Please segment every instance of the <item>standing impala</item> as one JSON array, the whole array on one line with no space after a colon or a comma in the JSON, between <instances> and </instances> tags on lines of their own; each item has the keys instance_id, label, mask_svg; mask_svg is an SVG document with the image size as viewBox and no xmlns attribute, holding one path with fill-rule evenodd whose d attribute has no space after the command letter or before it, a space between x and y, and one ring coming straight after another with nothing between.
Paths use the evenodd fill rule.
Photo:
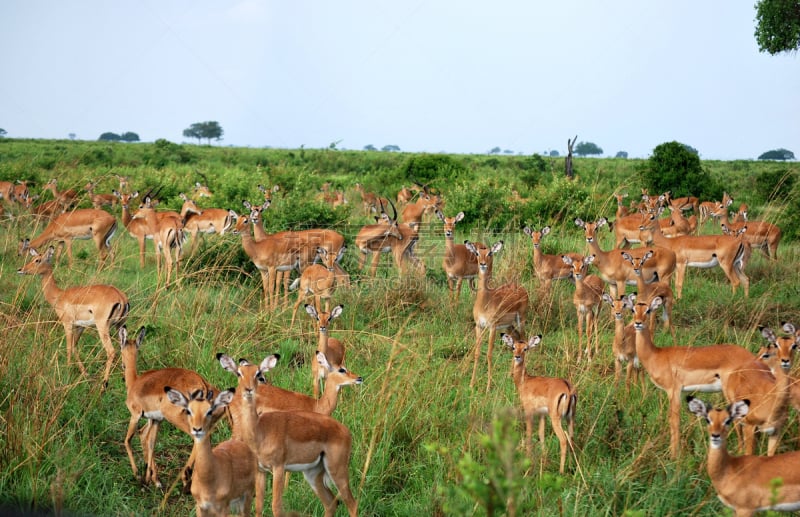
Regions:
<instances>
[{"instance_id":1,"label":"standing impala","mask_svg":"<svg viewBox=\"0 0 800 517\"><path fill-rule=\"evenodd\" d=\"M430 193L428 192L427 187L423 186L423 190L419 192L419 195L416 202L408 204L403 208L401 215L403 223L413 226L418 225L422 222L423 216L426 212L435 206L435 204Z\"/></svg>"},{"instance_id":2,"label":"standing impala","mask_svg":"<svg viewBox=\"0 0 800 517\"><path fill-rule=\"evenodd\" d=\"M675 340L676 338L675 329L671 317L674 300L673 292L668 282L656 280L650 283L645 282L643 276L643 270L645 263L652 259L653 255L653 250L648 250L642 257L635 257L626 252L622 252L622 257L631 264L637 279L637 296L640 301L647 303L654 297L659 296L662 300L662 314L665 327L669 328L673 339L673 344L676 344ZM655 329L656 312L652 311L649 326L652 338L654 337Z\"/></svg>"},{"instance_id":3,"label":"standing impala","mask_svg":"<svg viewBox=\"0 0 800 517\"><path fill-rule=\"evenodd\" d=\"M182 392L167 386L164 391L171 404L178 408L188 434L193 438L194 444L192 454L196 457L192 477L191 493L196 502L196 517L227 516L231 507L244 516L250 515L255 486L257 466L255 455L248 445L241 440L233 439L226 440L212 449L210 435L215 425L235 396L233 389L223 391L215 396L213 391L206 392L199 390L191 393L188 397Z\"/></svg>"},{"instance_id":4,"label":"standing impala","mask_svg":"<svg viewBox=\"0 0 800 517\"><path fill-rule=\"evenodd\" d=\"M533 262L535 273L545 293L550 293L553 280L572 279L572 267L564 262L561 254L544 254L541 249L541 241L543 237L550 234L551 230L550 226L546 226L537 231L531 227L525 226L522 232L530 237L533 245ZM562 254L571 257L574 260L582 256L576 253L566 253Z\"/></svg>"},{"instance_id":5,"label":"standing impala","mask_svg":"<svg viewBox=\"0 0 800 517\"><path fill-rule=\"evenodd\" d=\"M321 300L325 299L325 311L330 311L330 299L335 288L337 274L335 266L346 250L346 246L342 246L337 254L329 253L327 249L322 247L316 248L323 264L313 264L307 267L297 279L291 284L290 289L298 289L297 300L293 308L290 326L292 328L300 305L308 296L314 296L314 305L317 311L321 311Z\"/></svg>"},{"instance_id":6,"label":"standing impala","mask_svg":"<svg viewBox=\"0 0 800 517\"><path fill-rule=\"evenodd\" d=\"M113 194L96 194L94 191L98 183L91 181L85 185L84 189L88 193L94 209L100 209L105 206L115 207L118 202L118 198Z\"/></svg>"},{"instance_id":7,"label":"standing impala","mask_svg":"<svg viewBox=\"0 0 800 517\"><path fill-rule=\"evenodd\" d=\"M528 350L536 347L541 341L541 335L533 336L526 342L517 340L507 334L501 334L501 341L513 351L511 375L515 383L523 410L526 429L526 450L529 457L531 455L534 420L538 420L539 439L544 455L545 447L544 437L545 427L544 417L549 416L551 426L559 441L560 449L560 474L564 473L567 449L573 445L574 421L577 399L577 393L572 384L566 379L528 375L525 370L525 357ZM562 420L567 422L567 433L562 426Z\"/></svg>"},{"instance_id":8,"label":"standing impala","mask_svg":"<svg viewBox=\"0 0 800 517\"><path fill-rule=\"evenodd\" d=\"M641 229L643 241L654 245L672 250L676 257L675 274L675 294L677 299L681 298L682 290L687 267L710 268L717 266L721 268L730 282L734 294L739 284L743 286L745 297L749 296L749 279L744 272L748 254L745 245L736 237L724 235L705 235L699 236L685 235L667 239L662 233L654 214L643 217Z\"/></svg>"},{"instance_id":9,"label":"standing impala","mask_svg":"<svg viewBox=\"0 0 800 517\"><path fill-rule=\"evenodd\" d=\"M576 308L578 328L578 363L582 360L584 344L584 322L586 333L585 345L587 360L592 360L592 342L594 342L594 354L599 353L599 339L597 327L597 317L600 309L605 284L601 278L595 275L587 275L587 268L595 261L595 254L587 257L578 256L576 260L569 256L563 255L562 260L565 264L570 266L575 283L575 290L573 296L573 302Z\"/></svg>"},{"instance_id":10,"label":"standing impala","mask_svg":"<svg viewBox=\"0 0 800 517\"><path fill-rule=\"evenodd\" d=\"M600 277L609 284L612 297L618 297L625 293L625 284L636 285L637 280L630 264L622 257L622 253L626 252L635 257L641 257L651 248L653 252L653 256L643 271L645 281L649 283L657 278L668 283L676 266L676 253L671 250L659 247L647 248L624 249L616 248L604 252L599 245L597 231L609 223L603 216L595 222L585 222L580 219L575 219L575 224L583 229L585 238L590 252L596 256L594 263Z\"/></svg>"},{"instance_id":11,"label":"standing impala","mask_svg":"<svg viewBox=\"0 0 800 517\"><path fill-rule=\"evenodd\" d=\"M64 210L69 210L77 203L78 199L77 193L74 189L70 189L59 191L57 185L57 179L50 179L43 187L43 190L47 190L51 191L56 201L62 206Z\"/></svg>"},{"instance_id":12,"label":"standing impala","mask_svg":"<svg viewBox=\"0 0 800 517\"><path fill-rule=\"evenodd\" d=\"M624 295L615 300L607 293L603 293L603 299L610 307L610 311L615 327L615 333L612 345L612 351L615 361L615 384L619 383L621 377L622 363L627 362L625 383L628 388L632 380L643 386L644 378L636 352L634 323L625 324L624 316L633 307L630 297Z\"/></svg>"},{"instance_id":13,"label":"standing impala","mask_svg":"<svg viewBox=\"0 0 800 517\"><path fill-rule=\"evenodd\" d=\"M333 320L339 317L342 313L344 308L341 304L336 306L329 312L318 312L313 305L306 304L305 309L309 316L317 322L317 326L319 333L318 345L317 350L322 353L334 368L344 367L345 351L344 344L338 339L329 337L329 326ZM315 354L312 360L312 379L314 399L318 399L319 395L320 383L324 383L326 377L329 371L329 369L322 366L317 360L318 356Z\"/></svg>"},{"instance_id":14,"label":"standing impala","mask_svg":"<svg viewBox=\"0 0 800 517\"><path fill-rule=\"evenodd\" d=\"M777 226L771 223L764 221L756 221L752 220L739 222L733 221L729 221L727 207L720 203L717 207L711 214L719 220L720 224L723 228L727 228L730 233L735 234L744 228L747 230L743 232L743 239L750 243L751 247L758 249L768 258L773 260L777 260L777 251L782 235L781 229Z\"/></svg>"},{"instance_id":15,"label":"standing impala","mask_svg":"<svg viewBox=\"0 0 800 517\"><path fill-rule=\"evenodd\" d=\"M328 484L338 489L340 498L345 504L351 517L357 516L357 504L350 490L349 477L349 465L352 447L352 436L349 429L331 417L305 411L267 412L257 415L260 393L257 386L264 381L264 374L275 366L278 357L272 355L264 359L260 365L254 365L245 360L235 363L228 356L219 355L220 362L225 369L237 375L239 380L236 396L231 409L234 431L253 451L257 457L258 467L256 478L256 515L262 515L266 485L266 471L272 472L272 515L283 515L284 473L289 472L303 472L304 477L324 506L326 517L332 517L335 513L337 501Z\"/></svg>"},{"instance_id":16,"label":"standing impala","mask_svg":"<svg viewBox=\"0 0 800 517\"><path fill-rule=\"evenodd\" d=\"M164 258L166 273L166 285L170 282L174 263L177 276L180 263L183 242L184 238L182 221L170 213L163 214L157 213L153 207L151 197L145 196L144 202L133 216L133 220L140 219L144 220L147 226L146 235L152 235L156 250L157 277L161 278L161 259L162 253Z\"/></svg>"},{"instance_id":17,"label":"standing impala","mask_svg":"<svg viewBox=\"0 0 800 517\"><path fill-rule=\"evenodd\" d=\"M355 245L360 252L358 265L359 269L363 269L366 262L367 255L372 254L372 259L369 271L370 278L375 276L380 259L381 253L391 253L401 277L407 272L409 265L413 266L421 276L424 276L424 263L415 255L414 251L419 238L417 225L411 226L404 223L398 225L396 212L392 203L395 217L391 218L382 210L383 223L362 226L355 238Z\"/></svg>"},{"instance_id":18,"label":"standing impala","mask_svg":"<svg viewBox=\"0 0 800 517\"><path fill-rule=\"evenodd\" d=\"M443 268L447 277L450 299L451 303L457 303L460 296L463 279L468 279L470 289L475 290L475 279L478 275L478 265L475 255L470 252L464 244L454 244L454 226L464 218L464 213L460 212L453 217L446 217L441 211L436 210L436 216L442 221L445 238L445 255L443 259ZM474 243L477 248L485 247L484 243Z\"/></svg>"},{"instance_id":19,"label":"standing impala","mask_svg":"<svg viewBox=\"0 0 800 517\"><path fill-rule=\"evenodd\" d=\"M483 335L488 327L489 333L487 355L487 393L491 387L492 369L492 355L495 337L497 330L513 329L520 335L524 334L525 319L529 301L528 294L524 287L514 282L504 284L495 288L489 288L491 274L490 270L495 256L503 248L503 241L498 241L489 248L479 248L469 241L465 241L465 245L470 252L476 256L479 268L478 285L477 294L473 308L473 314L476 336L473 367L470 387L473 387L476 379L478 362L480 357Z\"/></svg>"},{"instance_id":20,"label":"standing impala","mask_svg":"<svg viewBox=\"0 0 800 517\"><path fill-rule=\"evenodd\" d=\"M633 307L633 321L635 332L636 354L655 385L666 392L669 400L670 454L673 459L678 456L680 441L680 418L681 396L682 391L717 392L722 390L721 378L744 365L753 364L753 355L741 346L729 344L719 344L702 347L678 346L657 348L654 344L647 326L650 311L657 310L662 303L661 298L655 297L648 303L636 303Z\"/></svg>"},{"instance_id":21,"label":"standing impala","mask_svg":"<svg viewBox=\"0 0 800 517\"><path fill-rule=\"evenodd\" d=\"M62 213L50 222L40 235L29 241L23 240L22 252L26 252L28 247L38 251L45 245L53 241L61 242L65 245L70 267L73 263L72 246L72 241L76 239L82 240L89 239L93 240L99 252L99 257L101 265L105 262L110 252L110 241L117 229L117 221L114 216L105 211L97 209L78 209L73 211Z\"/></svg>"},{"instance_id":22,"label":"standing impala","mask_svg":"<svg viewBox=\"0 0 800 517\"><path fill-rule=\"evenodd\" d=\"M199 212L191 212L187 213L183 224L184 231L190 235L191 243L190 254L193 254L196 249L199 242L198 236L201 234L215 234L223 235L228 231L232 229L237 216L233 210L228 210L217 208L206 208ZM182 200L187 201L188 199L184 194L180 194Z\"/></svg>"},{"instance_id":23,"label":"standing impala","mask_svg":"<svg viewBox=\"0 0 800 517\"><path fill-rule=\"evenodd\" d=\"M158 488L162 486L158 478L154 450L161 421L166 420L182 431L189 433L190 431L182 412L168 401L164 391L165 386L171 386L185 393L191 393L197 390L208 391L214 389L203 377L193 371L180 368L165 368L138 373L137 363L139 350L145 335L145 327L140 328L135 339L129 339L126 326L122 325L118 331L121 348L121 359L127 395L125 403L131 415L124 443L134 477L139 477L131 443L140 419L146 418L147 422L140 432L140 436L146 468L141 482L152 483ZM184 482L188 481L188 473L194 459L191 455L183 470Z\"/></svg>"},{"instance_id":24,"label":"standing impala","mask_svg":"<svg viewBox=\"0 0 800 517\"><path fill-rule=\"evenodd\" d=\"M82 375L86 376L86 370L78 355L77 343L86 327L95 327L106 352L107 356L103 378L103 390L107 387L110 372L116 357L116 351L110 335L111 328L124 324L130 308L128 298L123 292L111 285L100 285L78 286L65 289L61 289L57 286L53 275L52 260L54 249L51 245L44 254L40 254L34 249L30 250L31 260L18 270L19 274L39 275L42 279L42 289L45 298L53 308L65 331L68 363L74 356Z\"/></svg>"},{"instance_id":25,"label":"standing impala","mask_svg":"<svg viewBox=\"0 0 800 517\"><path fill-rule=\"evenodd\" d=\"M750 400L738 400L723 410L711 408L699 399L687 396L688 410L706 422L710 439L707 461L707 472L720 500L728 507L733 509L737 517L748 517L759 511L775 510L780 511L800 511L800 451L790 452L769 457L759 456L731 456L727 450L726 439L731 425L735 420L744 418L749 412Z\"/></svg>"}]
</instances>

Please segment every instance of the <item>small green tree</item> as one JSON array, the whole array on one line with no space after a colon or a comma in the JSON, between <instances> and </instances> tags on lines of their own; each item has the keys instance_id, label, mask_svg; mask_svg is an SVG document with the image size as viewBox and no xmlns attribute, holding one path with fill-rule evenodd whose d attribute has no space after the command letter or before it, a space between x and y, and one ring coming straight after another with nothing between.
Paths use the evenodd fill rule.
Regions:
<instances>
[{"instance_id":1,"label":"small green tree","mask_svg":"<svg viewBox=\"0 0 800 517\"><path fill-rule=\"evenodd\" d=\"M778 160L782 161L787 160L794 160L795 156L793 152L782 148L778 148L780 149L771 150L761 154L758 158L760 160Z\"/></svg>"},{"instance_id":2,"label":"small green tree","mask_svg":"<svg viewBox=\"0 0 800 517\"><path fill-rule=\"evenodd\" d=\"M501 152L501 148L498 146L496 146L489 151L489 154L498 154Z\"/></svg>"},{"instance_id":3,"label":"small green tree","mask_svg":"<svg viewBox=\"0 0 800 517\"><path fill-rule=\"evenodd\" d=\"M773 55L783 52L790 52L800 49L800 3L796 0L761 0L756 3L756 24L755 36L760 52L767 52Z\"/></svg>"},{"instance_id":4,"label":"small green tree","mask_svg":"<svg viewBox=\"0 0 800 517\"><path fill-rule=\"evenodd\" d=\"M654 150L652 155L640 170L641 185L653 193L662 193L670 190L674 197L692 195L706 199L719 199L722 193L720 187L714 183L708 172L703 169L698 153L690 146L674 141L658 145Z\"/></svg>"},{"instance_id":5,"label":"small green tree","mask_svg":"<svg viewBox=\"0 0 800 517\"><path fill-rule=\"evenodd\" d=\"M118 134L111 132L106 132L102 134L101 134L98 140L101 141L118 141L122 138Z\"/></svg>"},{"instance_id":6,"label":"small green tree","mask_svg":"<svg viewBox=\"0 0 800 517\"><path fill-rule=\"evenodd\" d=\"M121 140L127 142L136 142L140 141L139 135L133 132L128 131L119 136Z\"/></svg>"},{"instance_id":7,"label":"small green tree","mask_svg":"<svg viewBox=\"0 0 800 517\"><path fill-rule=\"evenodd\" d=\"M367 145L363 147L365 148L362 148L366 151L377 151L377 149L374 145L370 144Z\"/></svg>"},{"instance_id":8,"label":"small green tree","mask_svg":"<svg viewBox=\"0 0 800 517\"><path fill-rule=\"evenodd\" d=\"M604 154L602 148L591 142L581 142L576 145L574 149L574 153L579 156L598 155Z\"/></svg>"},{"instance_id":9,"label":"small green tree","mask_svg":"<svg viewBox=\"0 0 800 517\"><path fill-rule=\"evenodd\" d=\"M618 151L615 156L617 158L622 158L627 159L628 157L628 152L624 151Z\"/></svg>"},{"instance_id":10,"label":"small green tree","mask_svg":"<svg viewBox=\"0 0 800 517\"><path fill-rule=\"evenodd\" d=\"M382 151L387 152L398 152L400 151L400 147L396 145L390 144L391 145L386 145L381 148Z\"/></svg>"},{"instance_id":11,"label":"small green tree","mask_svg":"<svg viewBox=\"0 0 800 517\"><path fill-rule=\"evenodd\" d=\"M191 126L183 131L183 136L190 138L197 138L199 144L202 139L207 139L209 146L212 139L221 140L224 131L217 121L207 121L205 122L193 123Z\"/></svg>"}]
</instances>

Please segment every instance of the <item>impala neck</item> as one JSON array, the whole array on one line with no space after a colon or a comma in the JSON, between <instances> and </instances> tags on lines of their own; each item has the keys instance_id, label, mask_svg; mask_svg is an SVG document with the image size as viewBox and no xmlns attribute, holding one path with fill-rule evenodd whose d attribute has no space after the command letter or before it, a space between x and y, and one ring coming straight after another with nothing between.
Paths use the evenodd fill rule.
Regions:
<instances>
[{"instance_id":1,"label":"impala neck","mask_svg":"<svg viewBox=\"0 0 800 517\"><path fill-rule=\"evenodd\" d=\"M652 341L649 330L645 324L641 329L635 328L635 347L637 356L642 363L647 363L657 355L660 349L657 348Z\"/></svg>"},{"instance_id":2,"label":"impala neck","mask_svg":"<svg viewBox=\"0 0 800 517\"><path fill-rule=\"evenodd\" d=\"M338 396L340 387L336 385L334 380L330 374L326 378L324 389L320 399L315 402L315 413L323 414L327 416L330 416L336 408L338 401Z\"/></svg>"},{"instance_id":3,"label":"impala neck","mask_svg":"<svg viewBox=\"0 0 800 517\"><path fill-rule=\"evenodd\" d=\"M327 354L328 350L328 331L323 332L319 331L318 350L324 354Z\"/></svg>"},{"instance_id":4,"label":"impala neck","mask_svg":"<svg viewBox=\"0 0 800 517\"><path fill-rule=\"evenodd\" d=\"M127 228L132 220L132 215L131 215L129 207L127 203L123 204L122 205L122 221L124 226Z\"/></svg>"},{"instance_id":5,"label":"impala neck","mask_svg":"<svg viewBox=\"0 0 800 517\"><path fill-rule=\"evenodd\" d=\"M124 364L123 373L124 381L126 386L126 390L131 388L138 378L137 361L138 353L129 354L124 352L122 355L123 366Z\"/></svg>"},{"instance_id":6,"label":"impala neck","mask_svg":"<svg viewBox=\"0 0 800 517\"><path fill-rule=\"evenodd\" d=\"M709 448L707 460L707 472L712 481L722 479L727 472L731 458L727 449L727 443L725 439L723 439L720 448L712 448L709 444Z\"/></svg>"},{"instance_id":7,"label":"impala neck","mask_svg":"<svg viewBox=\"0 0 800 517\"><path fill-rule=\"evenodd\" d=\"M512 362L511 375L514 382L517 387L521 388L524 383L526 377L525 366L525 357L524 354L518 362L515 357L512 357Z\"/></svg>"},{"instance_id":8,"label":"impala neck","mask_svg":"<svg viewBox=\"0 0 800 517\"><path fill-rule=\"evenodd\" d=\"M202 486L216 486L216 469L210 436L211 432L210 428L201 440L194 439L194 456L195 460L192 478L193 485Z\"/></svg>"},{"instance_id":9,"label":"impala neck","mask_svg":"<svg viewBox=\"0 0 800 517\"><path fill-rule=\"evenodd\" d=\"M58 288L55 281L52 268L45 268L40 274L42 278L42 289L45 298L51 306L55 306L61 296L64 292L64 290Z\"/></svg>"},{"instance_id":10,"label":"impala neck","mask_svg":"<svg viewBox=\"0 0 800 517\"><path fill-rule=\"evenodd\" d=\"M253 450L257 450L256 437L256 429L258 421L258 417L256 409L256 396L255 392L252 397L248 398L244 396L245 390L241 390L242 394L240 395L237 390L234 400L229 406L231 418L232 418L235 437L243 441Z\"/></svg>"}]
</instances>

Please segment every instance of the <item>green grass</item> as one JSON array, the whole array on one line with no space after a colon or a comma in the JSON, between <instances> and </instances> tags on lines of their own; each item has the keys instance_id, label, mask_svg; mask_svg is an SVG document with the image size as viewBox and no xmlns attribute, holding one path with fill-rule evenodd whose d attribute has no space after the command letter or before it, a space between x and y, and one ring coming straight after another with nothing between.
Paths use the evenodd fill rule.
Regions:
<instances>
[{"instance_id":1,"label":"green grass","mask_svg":"<svg viewBox=\"0 0 800 517\"><path fill-rule=\"evenodd\" d=\"M346 307L330 332L347 344L347 368L364 377L364 385L344 390L334 416L350 428L355 441L350 469L351 482L362 516L482 514L480 476L490 476L511 500L517 515L718 515L724 511L705 472L706 432L687 411L682 417L682 455L670 461L665 395L647 380L645 387L614 385L611 348L614 327L606 307L600 313L601 353L589 364L575 364L576 319L570 283L556 283L550 296L540 294L532 269L531 245L520 229L526 221L498 229L479 221L457 227L457 240L506 241L495 263L495 278L516 278L528 288L531 298L527 331L544 334L541 346L527 355L529 373L570 378L579 392L575 451L569 454L566 475L558 476L558 442L548 428L544 455L535 443L532 458L524 459L516 391L509 374L512 356L496 342L492 389L485 393L486 361L482 353L476 390L469 388L473 353L472 293L465 287L458 305L450 308L441 262L444 245L438 220L423 229L419 250L427 265L426 277L400 280L385 256L376 279L363 278L356 270L356 253L349 250L343 265L354 277L351 289L337 291L333 301ZM84 515L186 515L193 512L193 500L178 489L163 491L140 485L132 476L123 443L128 417L121 369L116 365L107 392L99 393L105 355L94 331L86 331L78 347L90 375L85 379L66 360L63 331L41 293L39 279L15 274L24 261L16 253L18 239L41 231L25 219L0 224L0 507ZM257 362L275 351L283 357L268 379L279 386L310 394L310 363L317 341L309 318L301 312L293 329L288 328L292 304L275 312L263 310L260 278L249 265L237 236L210 237L184 264L179 285L158 285L150 241L146 269L139 269L137 243L121 230L113 240L114 258L110 266L97 272L96 252L89 241L76 242L74 268L61 261L54 272L60 286L109 282L124 290L132 300L128 329L149 328L139 356L139 371L172 366L195 369L220 389L237 383L213 358L218 351ZM688 272L684 295L673 310L679 343L699 346L721 342L738 343L754 351L762 342L756 327L800 320L798 298L800 247L789 240L780 247L781 261L774 264L755 252L747 269L752 281L749 299L732 293L720 269ZM268 182L251 174L257 163L271 164L272 176L299 174L293 183L310 191L330 173L347 189L357 181L380 183L380 175L396 179L403 157L381 153L243 150L180 146L195 160L190 166L168 163L162 170L143 162L154 149L103 145L111 155L115 173L132 175L135 188L144 188L159 173L179 192L184 172L203 163L217 172L212 190L232 192L219 206L236 207L243 195L256 199L256 184ZM74 160L99 160L93 143L81 148L62 142L18 142L0 165L0 178L30 173L43 180L58 173L60 184L75 184L109 170L91 163L72 168ZM591 193L583 218L614 214L611 192L624 176L635 193L631 164L618 160L577 160L580 187ZM164 423L155 449L162 482L172 484L191 449L191 440ZM527 223L553 226L544 252L583 251L581 233L567 217L559 221L529 219ZM285 507L301 514L321 515L321 505L300 476L294 476L284 496ZM350 242L361 223L359 198L351 196L349 224L337 226ZM781 450L797 450L800 431L794 419L784 435ZM500 188L516 177L512 168L494 171ZM463 157L480 175L489 175L480 157ZM276 200L274 210L298 201L292 193ZM662 347L671 343L670 335L659 328L655 341ZM212 437L217 443L230 432L223 422ZM611 234L604 234L603 249L610 247ZM436 183L447 197L448 181ZM721 393L702 398L721 403ZM141 469L140 443L133 440ZM447 214L460 210L448 200Z\"/></svg>"}]
</instances>

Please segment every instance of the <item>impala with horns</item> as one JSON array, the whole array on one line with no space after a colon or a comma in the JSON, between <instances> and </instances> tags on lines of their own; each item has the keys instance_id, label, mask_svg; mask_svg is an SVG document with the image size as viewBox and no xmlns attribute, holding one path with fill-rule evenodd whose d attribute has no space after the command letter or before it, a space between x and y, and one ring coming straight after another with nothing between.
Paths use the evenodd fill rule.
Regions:
<instances>
[{"instance_id":1,"label":"impala with horns","mask_svg":"<svg viewBox=\"0 0 800 517\"><path fill-rule=\"evenodd\" d=\"M116 356L116 352L110 334L112 328L116 328L125 323L130 308L128 297L116 287L106 284L73 287L62 289L57 286L53 275L52 258L55 250L51 245L42 255L34 249L30 250L31 260L18 270L18 274L37 275L41 276L41 284L44 297L54 310L65 331L68 362L72 362L73 354L83 376L87 375L86 370L78 355L77 344L84 330L89 327L95 327L106 352L107 357L103 378L103 390L107 387L109 376Z\"/></svg>"},{"instance_id":2,"label":"impala with horns","mask_svg":"<svg viewBox=\"0 0 800 517\"><path fill-rule=\"evenodd\" d=\"M606 252L600 248L597 234L598 229L608 224L606 218L602 217L595 222L585 222L578 218L574 220L575 224L583 229L585 238L590 252L596 256L594 263L600 277L609 284L612 297L618 297L625 293L626 285L637 285L637 279L630 264L621 256L625 251L634 257L641 257L652 248L653 256L649 261L643 272L645 281L649 283L658 279L668 283L676 266L676 254L671 250L659 247L627 249L614 248Z\"/></svg>"},{"instance_id":3,"label":"impala with horns","mask_svg":"<svg viewBox=\"0 0 800 517\"><path fill-rule=\"evenodd\" d=\"M727 449L726 439L732 424L746 416L750 410L750 401L746 399L736 401L725 409L713 409L700 400L688 395L687 400L689 411L705 421L710 439L707 460L707 472L721 502L734 510L736 517L749 517L757 512L770 510L790 512L800 510L800 451L790 452L769 457L748 455L742 456L731 456Z\"/></svg>"},{"instance_id":4,"label":"impala with horns","mask_svg":"<svg viewBox=\"0 0 800 517\"><path fill-rule=\"evenodd\" d=\"M175 407L168 401L164 391L165 386L171 386L185 393L191 393L197 390L207 391L215 389L204 378L194 371L174 367L146 371L139 374L137 365L139 350L144 339L146 331L145 327L141 327L134 338L129 338L127 329L123 324L118 331L121 349L121 360L126 390L126 398L125 403L131 415L124 443L134 476L138 478L138 471L131 444L132 439L137 430L140 419L146 418L148 423L139 431L145 462L145 472L141 479L142 483L153 483L156 487L161 488L155 460L155 446L160 425L164 419L186 433L190 431L180 409ZM191 455L183 469L182 477L186 483L194 459Z\"/></svg>"},{"instance_id":5,"label":"impala with horns","mask_svg":"<svg viewBox=\"0 0 800 517\"><path fill-rule=\"evenodd\" d=\"M201 184L200 182L196 182L192 190L192 196L200 198L207 197L212 197L213 194L206 185Z\"/></svg>"},{"instance_id":6,"label":"impala with horns","mask_svg":"<svg viewBox=\"0 0 800 517\"><path fill-rule=\"evenodd\" d=\"M358 265L359 269L363 269L366 262L367 255L372 254L369 276L374 277L377 271L381 253L391 253L401 278L411 265L413 267L424 276L424 263L415 255L414 251L418 241L418 227L397 223L397 215L394 205L390 203L393 210L394 215L391 219L383 210L383 205L381 202L382 217L384 222L363 226L355 238L355 244L360 252Z\"/></svg>"},{"instance_id":7,"label":"impala with horns","mask_svg":"<svg viewBox=\"0 0 800 517\"><path fill-rule=\"evenodd\" d=\"M455 224L464 219L464 212L460 212L453 217L446 217L441 211L437 210L436 215L442 221L445 238L445 255L443 259L443 268L447 277L451 303L457 303L460 296L463 279L468 279L470 289L475 291L475 280L478 275L478 263L475 255L469 251L465 244L455 244L454 239ZM485 248L485 244L474 242L475 247Z\"/></svg>"},{"instance_id":8,"label":"impala with horns","mask_svg":"<svg viewBox=\"0 0 800 517\"><path fill-rule=\"evenodd\" d=\"M647 304L638 302L633 298L633 321L635 332L636 355L652 381L659 388L666 392L669 402L670 455L673 459L678 456L680 443L680 412L682 392L722 392L722 379L731 372L753 363L753 355L744 348L734 344L718 344L701 347L686 346L656 347L653 342L647 324L650 312L658 309L662 303L661 298L655 297Z\"/></svg>"},{"instance_id":9,"label":"impala with horns","mask_svg":"<svg viewBox=\"0 0 800 517\"><path fill-rule=\"evenodd\" d=\"M720 204L727 208L729 206L734 202L733 198L725 191L721 202L717 201L704 201L699 204L699 225L703 225L709 218L717 218L714 214L717 210L717 208Z\"/></svg>"},{"instance_id":10,"label":"impala with horns","mask_svg":"<svg viewBox=\"0 0 800 517\"><path fill-rule=\"evenodd\" d=\"M238 439L229 439L212 448L210 436L216 423L224 414L226 409L234 398L234 389L225 390L217 394L210 390L206 392L199 390L186 395L181 391L168 386L164 388L166 398L179 410L188 434L193 438L192 454L196 457L192 474L191 492L196 504L196 517L227 516L231 508L243 515L250 515L255 488L257 465L255 454L247 444Z\"/></svg>"},{"instance_id":11,"label":"impala with horns","mask_svg":"<svg viewBox=\"0 0 800 517\"><path fill-rule=\"evenodd\" d=\"M574 281L572 277L572 267L562 260L562 256L568 256L575 260L582 256L577 253L551 254L545 254L541 248L541 242L543 237L550 234L551 230L550 226L546 226L537 231L532 227L527 226L523 228L523 233L530 237L533 247L533 261L534 271L545 293L550 293L553 280L560 280L569 279Z\"/></svg>"},{"instance_id":12,"label":"impala with horns","mask_svg":"<svg viewBox=\"0 0 800 517\"><path fill-rule=\"evenodd\" d=\"M538 419L538 433L543 455L545 451L545 416L549 417L551 426L559 441L560 449L560 474L564 474L567 450L573 447L574 423L577 401L577 391L567 379L529 375L525 369L525 357L527 351L538 346L541 341L541 335L533 336L527 341L517 340L507 334L501 334L501 340L513 353L511 375L516 386L523 412L526 429L526 450L529 457L532 452L532 438L534 421ZM563 428L563 421L567 424L566 433Z\"/></svg>"},{"instance_id":13,"label":"impala with horns","mask_svg":"<svg viewBox=\"0 0 800 517\"><path fill-rule=\"evenodd\" d=\"M284 411L256 413L261 395L257 387L265 382L264 374L275 366L277 359L276 355L268 356L258 365L253 365L243 358L237 363L223 354L218 356L222 367L238 376L239 382L235 399L230 406L234 431L254 452L257 458L258 468L256 479L256 515L262 515L266 488L266 471L272 472L272 515L283 515L284 473L302 471L306 480L324 506L326 517L333 517L338 503L328 484L336 488L351 517L357 516L357 503L350 489L349 470L352 448L352 436L348 428L331 417L306 411Z\"/></svg>"},{"instance_id":14,"label":"impala with horns","mask_svg":"<svg viewBox=\"0 0 800 517\"><path fill-rule=\"evenodd\" d=\"M54 241L65 245L70 267L73 261L72 248L72 241L93 239L99 253L99 258L101 265L105 262L111 251L110 242L117 229L117 221L115 217L107 212L99 209L78 209L73 211L62 213L53 219L40 235L31 240L24 239L21 249L25 253L28 248L38 250L49 243Z\"/></svg>"},{"instance_id":15,"label":"impala with horns","mask_svg":"<svg viewBox=\"0 0 800 517\"><path fill-rule=\"evenodd\" d=\"M776 261L778 248L782 235L781 229L777 226L769 222L752 220L741 222L729 221L727 209L723 204L719 204L712 215L719 220L721 227L728 230L728 232L735 234L740 230L747 229L743 233L743 239L750 243L751 247L759 250L768 258Z\"/></svg>"},{"instance_id":16,"label":"impala with horns","mask_svg":"<svg viewBox=\"0 0 800 517\"><path fill-rule=\"evenodd\" d=\"M642 222L641 230L643 242L651 243L657 247L662 247L673 251L676 257L675 270L675 295L677 300L681 298L687 267L708 268L719 266L723 271L730 282L734 294L739 284L743 286L745 297L749 296L749 279L744 271L748 255L745 245L736 237L724 235L711 235L695 236L687 235L670 238L664 236L653 213Z\"/></svg>"},{"instance_id":17,"label":"impala with horns","mask_svg":"<svg viewBox=\"0 0 800 517\"><path fill-rule=\"evenodd\" d=\"M470 387L474 386L477 374L477 367L481 352L483 336L488 327L489 333L487 355L487 393L491 387L492 371L492 355L496 331L509 329L515 331L519 338L524 332L526 314L529 302L528 293L524 287L515 282L510 282L494 288L489 287L494 256L502 250L503 241L499 241L490 247L479 248L469 241L464 241L465 245L470 252L475 255L478 263L478 289L473 308L473 317L475 324L475 345L472 376L470 382Z\"/></svg>"}]
</instances>

